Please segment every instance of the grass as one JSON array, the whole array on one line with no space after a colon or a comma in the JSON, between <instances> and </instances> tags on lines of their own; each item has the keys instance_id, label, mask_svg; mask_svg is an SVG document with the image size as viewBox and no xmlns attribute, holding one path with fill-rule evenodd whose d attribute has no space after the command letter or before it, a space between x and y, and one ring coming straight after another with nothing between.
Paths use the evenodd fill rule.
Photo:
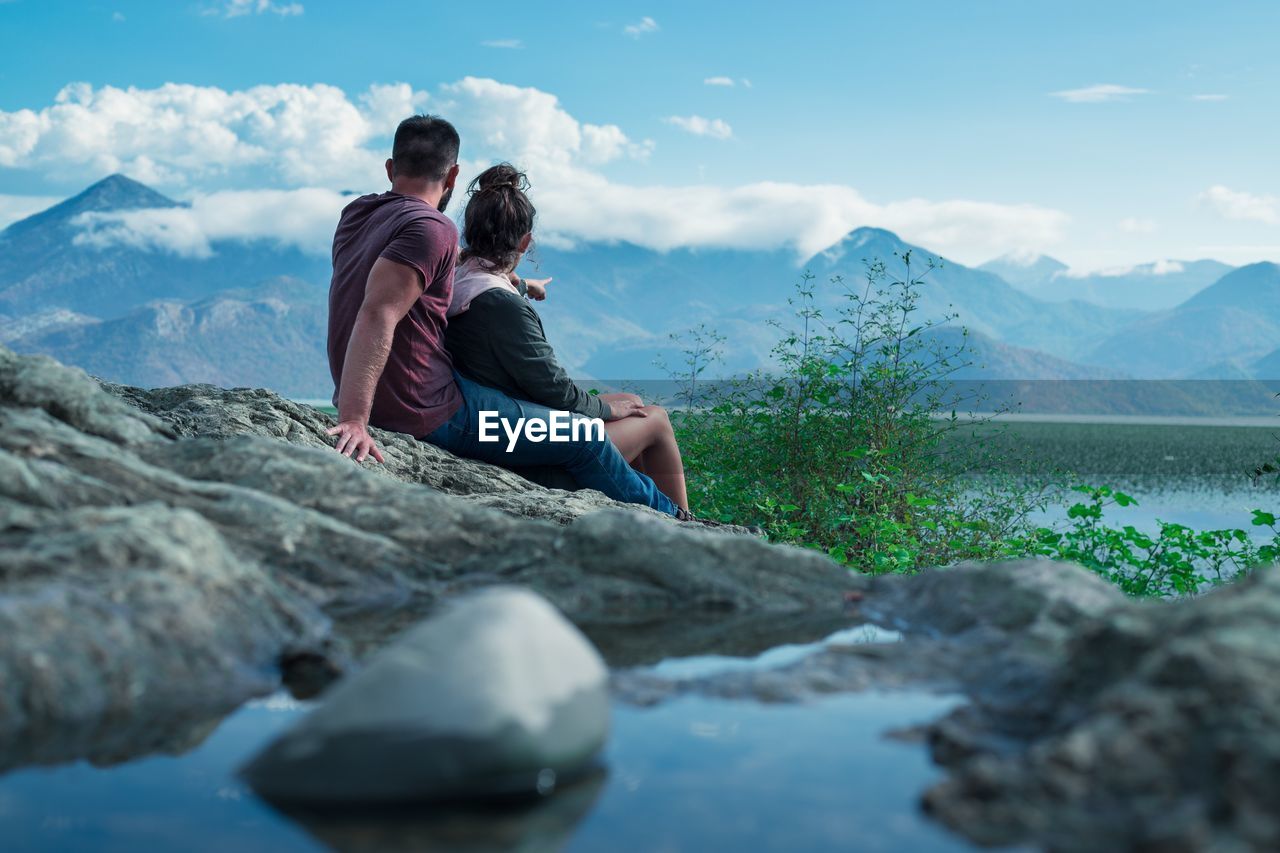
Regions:
<instances>
[{"instance_id":1,"label":"grass","mask_svg":"<svg viewBox=\"0 0 1280 853\"><path fill-rule=\"evenodd\" d=\"M993 456L999 466L1004 461L1003 473L1047 475L1056 469L1069 472L1089 482L1106 482L1149 487L1173 483L1202 485L1230 489L1250 484L1250 472L1263 460L1275 457L1280 449L1280 422L1275 429L1249 426L1031 422L982 423L965 431L965 440L978 439L998 451ZM1272 480L1262 484L1270 490L1280 491Z\"/></svg>"}]
</instances>

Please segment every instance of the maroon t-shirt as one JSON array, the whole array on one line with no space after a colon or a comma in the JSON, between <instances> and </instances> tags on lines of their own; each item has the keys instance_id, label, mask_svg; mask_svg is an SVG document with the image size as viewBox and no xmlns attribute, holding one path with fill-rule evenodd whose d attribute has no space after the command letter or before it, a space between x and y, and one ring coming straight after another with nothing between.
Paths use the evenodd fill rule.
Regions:
<instances>
[{"instance_id":1,"label":"maroon t-shirt","mask_svg":"<svg viewBox=\"0 0 1280 853\"><path fill-rule=\"evenodd\" d=\"M457 229L450 219L420 199L392 192L358 197L343 209L333 242L333 273L329 298L328 353L337 404L344 360L372 267L379 256L417 270L424 291L396 327L388 360L376 387L369 422L373 426L422 438L449 419L459 408L463 399L454 379L451 360L443 344L447 310L451 298L458 239Z\"/></svg>"}]
</instances>

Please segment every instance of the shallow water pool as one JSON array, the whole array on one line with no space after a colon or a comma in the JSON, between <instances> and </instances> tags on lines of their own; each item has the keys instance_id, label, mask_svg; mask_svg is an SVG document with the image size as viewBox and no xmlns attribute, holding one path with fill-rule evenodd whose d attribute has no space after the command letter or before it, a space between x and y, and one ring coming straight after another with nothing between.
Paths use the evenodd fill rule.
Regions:
<instances>
[{"instance_id":1,"label":"shallow water pool","mask_svg":"<svg viewBox=\"0 0 1280 853\"><path fill-rule=\"evenodd\" d=\"M884 736L886 731L934 719L959 701L916 691L835 696L800 705L683 697L647 709L615 703L611 737L599 771L529 808L417 810L353 814L284 814L255 797L233 773L258 748L308 709L284 694L249 703L223 721L199 746L180 756L154 756L111 767L95 767L83 762L51 768L25 768L0 777L0 837L4 851L269 850L361 849L536 850L887 850L924 851L966 849L966 844L925 819L916 806L921 792L941 776L919 744ZM743 667L779 667L813 646L793 646L747 659L712 657L667 661L650 669L655 674L684 677ZM893 637L865 629L833 635L827 642L885 641Z\"/></svg>"}]
</instances>

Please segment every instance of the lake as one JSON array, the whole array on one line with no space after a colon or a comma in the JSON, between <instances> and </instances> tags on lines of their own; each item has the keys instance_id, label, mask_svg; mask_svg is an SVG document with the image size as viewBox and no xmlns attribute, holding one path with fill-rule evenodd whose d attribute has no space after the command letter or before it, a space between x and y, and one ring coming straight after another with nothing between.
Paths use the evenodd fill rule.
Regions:
<instances>
[{"instance_id":1,"label":"lake","mask_svg":"<svg viewBox=\"0 0 1280 853\"><path fill-rule=\"evenodd\" d=\"M1280 512L1280 485L1273 475L1255 482L1251 474L1255 467L1280 456L1280 418L1146 418L1082 416L1011 416L963 429L964 438L977 440L993 452L996 472L1070 484L1107 485L1137 498L1137 506L1110 509L1106 515L1114 525L1131 524L1149 533L1157 530L1157 519L1203 529L1241 528L1260 535L1250 524L1253 508ZM1037 516L1037 520L1050 524L1064 522L1072 495Z\"/></svg>"}]
</instances>

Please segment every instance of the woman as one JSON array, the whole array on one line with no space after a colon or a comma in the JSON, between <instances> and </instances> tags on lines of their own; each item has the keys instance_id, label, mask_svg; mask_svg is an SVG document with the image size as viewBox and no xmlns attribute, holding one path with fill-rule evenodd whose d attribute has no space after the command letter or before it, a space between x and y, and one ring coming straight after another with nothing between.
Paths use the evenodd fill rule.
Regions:
<instances>
[{"instance_id":1,"label":"woman","mask_svg":"<svg viewBox=\"0 0 1280 853\"><path fill-rule=\"evenodd\" d=\"M650 478L688 517L688 501L681 455L666 410L658 406L647 406L634 394L591 395L574 383L558 363L545 335L539 316L525 297L525 283L513 284L511 274L531 244L535 210L525 193L528 185L524 174L505 162L487 169L471 183L463 225L464 247L456 273L445 341L457 369L473 381L549 408L604 420L607 433L627 462ZM545 298L545 281L528 282L528 293L536 298Z\"/></svg>"}]
</instances>

